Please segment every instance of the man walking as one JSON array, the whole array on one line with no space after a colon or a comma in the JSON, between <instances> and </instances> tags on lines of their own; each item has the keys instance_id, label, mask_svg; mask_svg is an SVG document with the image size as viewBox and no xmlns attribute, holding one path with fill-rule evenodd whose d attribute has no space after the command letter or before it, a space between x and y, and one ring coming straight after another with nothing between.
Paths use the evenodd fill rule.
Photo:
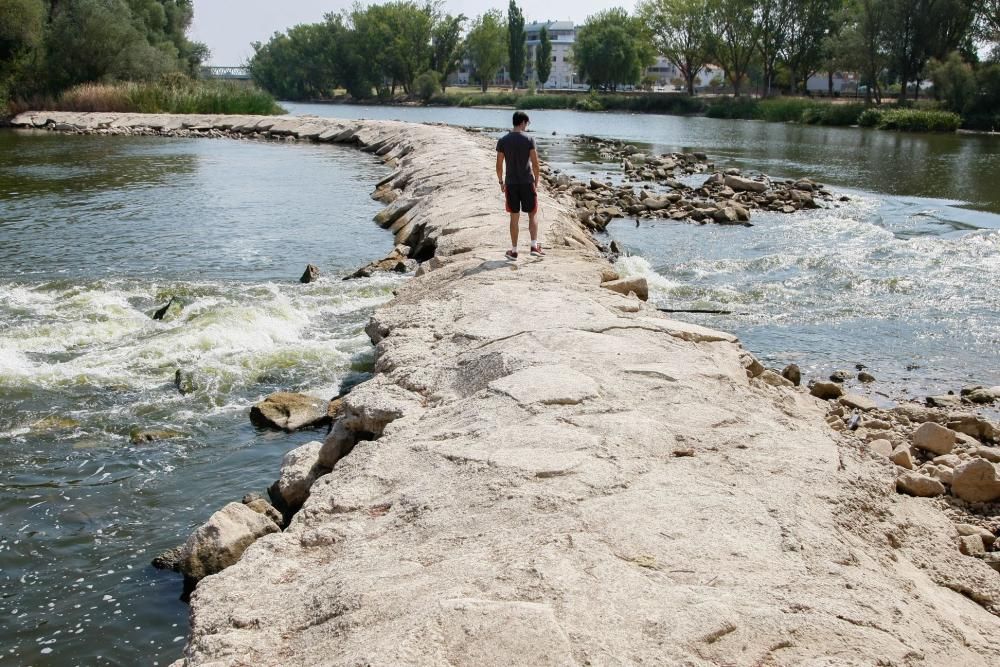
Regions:
<instances>
[{"instance_id":1,"label":"man walking","mask_svg":"<svg viewBox=\"0 0 1000 667\"><path fill-rule=\"evenodd\" d=\"M513 114L513 129L500 139L497 144L496 174L501 188L505 196L506 208L510 215L510 234L512 246L505 254L508 259L516 260L518 255L517 249L519 217L521 210L529 214L529 231L531 239L530 252L532 256L545 256L537 239L538 231L536 216L538 206L537 193L540 172L538 158L534 139L526 134L526 129L529 123L528 115L520 110ZM504 162L507 168L504 173Z\"/></svg>"}]
</instances>

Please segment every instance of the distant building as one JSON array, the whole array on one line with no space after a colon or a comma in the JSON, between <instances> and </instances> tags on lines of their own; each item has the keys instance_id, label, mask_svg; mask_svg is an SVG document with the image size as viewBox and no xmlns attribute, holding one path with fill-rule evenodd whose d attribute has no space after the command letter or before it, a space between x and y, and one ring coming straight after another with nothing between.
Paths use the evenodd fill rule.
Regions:
<instances>
[{"instance_id":1,"label":"distant building","mask_svg":"<svg viewBox=\"0 0 1000 667\"><path fill-rule=\"evenodd\" d=\"M832 91L836 94L855 94L858 84L858 74L849 72L833 72L832 77ZM830 90L830 86L831 80L829 72L820 72L811 76L807 79L806 88L807 92L812 93L827 94Z\"/></svg>"},{"instance_id":2,"label":"distant building","mask_svg":"<svg viewBox=\"0 0 1000 667\"><path fill-rule=\"evenodd\" d=\"M657 56L656 62L645 69L645 74L655 79L654 87L667 90L674 90L676 80L684 81L684 75L677 66L662 56ZM697 72L694 83L696 90L709 87L711 80L717 76L724 77L723 69L713 65L707 65ZM680 89L685 90L686 83L679 83Z\"/></svg>"},{"instance_id":3,"label":"distant building","mask_svg":"<svg viewBox=\"0 0 1000 667\"><path fill-rule=\"evenodd\" d=\"M572 21L544 21L525 25L527 52L525 77L526 81L537 81L536 64L536 50L540 44L540 34L542 27L547 28L552 50L552 65L549 77L544 85L548 88L570 88L581 83L577 79L572 57L573 46L575 42L576 29Z\"/></svg>"}]
</instances>

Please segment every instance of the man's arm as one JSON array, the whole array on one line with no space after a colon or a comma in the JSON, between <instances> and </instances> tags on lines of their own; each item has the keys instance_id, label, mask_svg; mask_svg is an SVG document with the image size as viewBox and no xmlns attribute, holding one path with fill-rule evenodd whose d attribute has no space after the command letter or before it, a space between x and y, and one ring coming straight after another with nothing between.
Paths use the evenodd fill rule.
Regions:
<instances>
[{"instance_id":1,"label":"man's arm","mask_svg":"<svg viewBox=\"0 0 1000 667\"><path fill-rule=\"evenodd\" d=\"M540 170L539 161L536 149L532 148L530 151L529 156L531 161L532 169L534 176L534 183L536 190L538 186L540 178Z\"/></svg>"},{"instance_id":2,"label":"man's arm","mask_svg":"<svg viewBox=\"0 0 1000 667\"><path fill-rule=\"evenodd\" d=\"M499 151L497 152L496 167L496 173L501 189L503 189L503 172L504 156L503 152Z\"/></svg>"}]
</instances>

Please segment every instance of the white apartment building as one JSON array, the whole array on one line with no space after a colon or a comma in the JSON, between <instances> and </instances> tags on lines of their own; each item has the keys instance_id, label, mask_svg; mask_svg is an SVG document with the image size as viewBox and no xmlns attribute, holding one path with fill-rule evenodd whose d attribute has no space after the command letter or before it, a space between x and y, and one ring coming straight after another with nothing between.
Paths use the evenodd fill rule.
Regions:
<instances>
[{"instance_id":1,"label":"white apartment building","mask_svg":"<svg viewBox=\"0 0 1000 667\"><path fill-rule=\"evenodd\" d=\"M646 74L656 80L654 86L659 89L673 90L675 87L674 80L685 80L681 70L674 64L662 56L657 56L655 63L646 69ZM724 76L723 70L717 66L709 65L700 69L695 78L695 90L708 87L712 79L717 76ZM681 83L679 88L684 91L687 84Z\"/></svg>"},{"instance_id":2,"label":"white apartment building","mask_svg":"<svg viewBox=\"0 0 1000 667\"><path fill-rule=\"evenodd\" d=\"M572 59L572 52L575 39L575 25L570 21L547 21L531 23L525 26L527 53L525 73L526 81L537 81L536 64L536 51L540 44L540 33L543 26L547 29L552 49L552 65L549 77L544 86L548 88L570 88L581 83L577 79Z\"/></svg>"}]
</instances>

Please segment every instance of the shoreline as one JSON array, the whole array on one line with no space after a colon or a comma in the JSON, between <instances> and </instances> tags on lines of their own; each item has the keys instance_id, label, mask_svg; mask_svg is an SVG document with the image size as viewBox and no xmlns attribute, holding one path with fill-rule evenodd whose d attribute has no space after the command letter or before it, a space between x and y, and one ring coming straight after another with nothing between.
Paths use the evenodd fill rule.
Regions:
<instances>
[{"instance_id":1,"label":"shoreline","mask_svg":"<svg viewBox=\"0 0 1000 667\"><path fill-rule=\"evenodd\" d=\"M151 117L115 114L25 114L20 121L64 131L178 133L182 136L224 136L262 129L270 137L355 143L398 167L374 195L392 201L379 218L422 264L393 301L377 310L367 330L376 348L375 377L352 390L323 449L333 471L318 478L288 529L259 539L236 565L202 581L192 599L192 633L183 665L212 661L425 663L444 660L549 663L657 660L795 663L835 654L846 660L904 660L915 651L959 663L1000 659L1000 577L981 560L960 554L940 501L895 495L896 467L844 427L845 411L772 378L729 334L669 320L633 296L604 289L611 268L581 225L571 195L544 190L543 237L552 248L547 258L511 264L499 259L507 240L492 170L491 142L461 130L394 122L296 118ZM866 415L867 432L902 433L877 427Z\"/></svg>"}]
</instances>

